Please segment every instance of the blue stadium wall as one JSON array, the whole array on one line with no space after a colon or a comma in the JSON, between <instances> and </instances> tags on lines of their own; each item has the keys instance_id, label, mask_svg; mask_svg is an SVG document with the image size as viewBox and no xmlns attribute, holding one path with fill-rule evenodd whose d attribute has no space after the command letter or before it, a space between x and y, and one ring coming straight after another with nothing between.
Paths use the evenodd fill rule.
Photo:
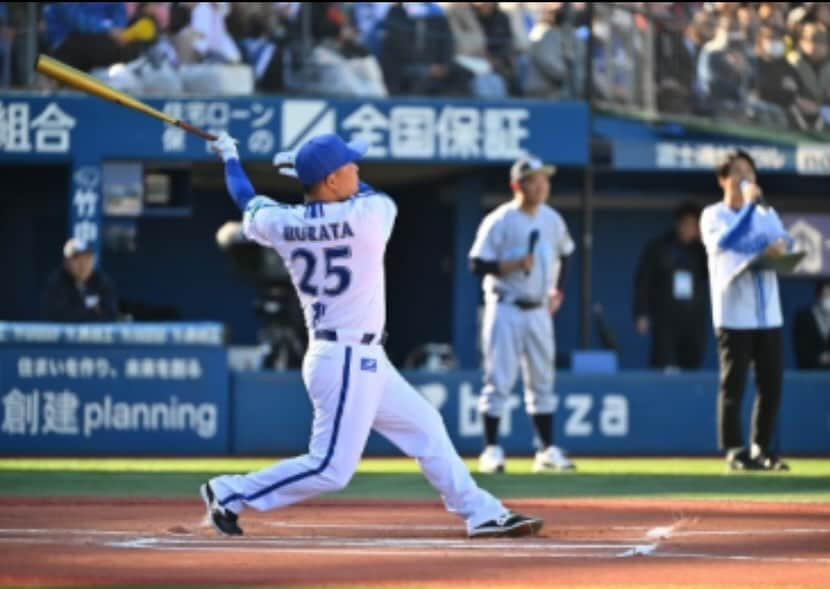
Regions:
<instances>
[{"instance_id":1,"label":"blue stadium wall","mask_svg":"<svg viewBox=\"0 0 830 589\"><path fill-rule=\"evenodd\" d=\"M311 430L312 410L298 371L228 373L223 325L215 323L61 325L0 322L0 455L287 455L305 452ZM716 372L675 375L630 371L616 374L588 375L561 373L557 379L556 442L576 455L716 455ZM830 455L830 374L788 372L785 377L781 410L773 444L775 450L786 455ZM441 413L452 440L462 455L476 455L481 448L482 420L477 408L480 377L478 371L427 372L410 370L405 376ZM502 443L509 455L529 455L535 443L518 386L510 395L501 424ZM394 455L399 452L380 437L372 435L366 451L367 455ZM743 420L746 435L753 397L750 385L744 399Z\"/></svg>"}]
</instances>

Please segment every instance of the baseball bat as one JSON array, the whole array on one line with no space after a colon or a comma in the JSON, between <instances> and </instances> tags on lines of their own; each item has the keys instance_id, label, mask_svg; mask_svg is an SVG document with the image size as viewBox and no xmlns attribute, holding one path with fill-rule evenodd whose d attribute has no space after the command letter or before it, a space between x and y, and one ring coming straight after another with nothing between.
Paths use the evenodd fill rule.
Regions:
<instances>
[{"instance_id":1,"label":"baseball bat","mask_svg":"<svg viewBox=\"0 0 830 589\"><path fill-rule=\"evenodd\" d=\"M180 128L201 138L210 141L216 140L216 136L156 109L128 95L109 86L89 75L53 58L40 54L37 59L36 68L38 72L74 88L148 115Z\"/></svg>"}]
</instances>

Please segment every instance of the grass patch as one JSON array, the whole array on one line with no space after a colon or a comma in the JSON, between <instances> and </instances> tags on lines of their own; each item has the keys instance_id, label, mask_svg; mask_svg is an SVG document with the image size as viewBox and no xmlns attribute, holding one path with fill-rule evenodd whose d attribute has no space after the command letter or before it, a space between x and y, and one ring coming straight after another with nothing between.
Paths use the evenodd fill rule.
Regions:
<instances>
[{"instance_id":1,"label":"grass patch","mask_svg":"<svg viewBox=\"0 0 830 589\"><path fill-rule=\"evenodd\" d=\"M507 462L508 473L500 475L474 475L480 485L502 498L563 498L586 497L611 498L668 498L785 501L830 501L830 460L804 459L790 461L793 471L788 473L726 473L722 459L577 459L577 472L534 475L530 473L531 459L517 458ZM196 497L198 486L207 479L218 474L247 472L271 465L275 458L219 459L27 459L0 459L0 496ZM345 498L407 499L438 499L437 494L424 478L413 459L367 459L362 461L350 485L335 496ZM467 465L475 472L475 460L468 460Z\"/></svg>"}]
</instances>

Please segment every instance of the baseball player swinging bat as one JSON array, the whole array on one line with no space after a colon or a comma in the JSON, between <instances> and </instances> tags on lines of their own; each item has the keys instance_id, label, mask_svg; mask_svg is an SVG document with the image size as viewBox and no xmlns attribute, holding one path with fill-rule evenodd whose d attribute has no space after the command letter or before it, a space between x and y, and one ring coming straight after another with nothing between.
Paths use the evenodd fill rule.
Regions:
<instances>
[{"instance_id":1,"label":"baseball player swinging bat","mask_svg":"<svg viewBox=\"0 0 830 589\"><path fill-rule=\"evenodd\" d=\"M45 55L39 55L36 64L36 70L40 73L79 90L151 116L182 129L208 141L213 141L218 138L214 135L158 110L136 99L105 84L91 76L62 62Z\"/></svg>"}]
</instances>

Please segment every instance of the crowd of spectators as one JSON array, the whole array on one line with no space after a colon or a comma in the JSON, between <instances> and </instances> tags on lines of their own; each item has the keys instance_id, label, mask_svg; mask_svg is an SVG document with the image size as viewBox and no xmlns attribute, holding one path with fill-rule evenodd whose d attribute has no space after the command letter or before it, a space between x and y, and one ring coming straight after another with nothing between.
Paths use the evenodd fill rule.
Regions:
<instances>
[{"instance_id":1,"label":"crowd of spectators","mask_svg":"<svg viewBox=\"0 0 830 589\"><path fill-rule=\"evenodd\" d=\"M628 108L736 119L808 130L824 130L830 84L828 49L830 5L823 3L763 2L659 2L599 3L569 2L526 3L520 2L357 2L171 3L92 2L37 4L38 49L137 94L175 95L212 89L216 93L268 92L375 97L394 95L451 96L490 98L521 97L554 100L577 99L584 97L589 25L593 34L592 69L593 96L598 102ZM25 25L19 3L0 3L0 84L13 85L21 80L17 38Z\"/></svg>"},{"instance_id":2,"label":"crowd of spectators","mask_svg":"<svg viewBox=\"0 0 830 589\"><path fill-rule=\"evenodd\" d=\"M824 130L828 123L825 105L830 104L830 61L828 57L828 28L830 24L830 5L821 2L809 3L768 2L756 3L714 2L701 5L661 3L654 11L657 43L655 54L658 110L738 119L808 130Z\"/></svg>"}]
</instances>

